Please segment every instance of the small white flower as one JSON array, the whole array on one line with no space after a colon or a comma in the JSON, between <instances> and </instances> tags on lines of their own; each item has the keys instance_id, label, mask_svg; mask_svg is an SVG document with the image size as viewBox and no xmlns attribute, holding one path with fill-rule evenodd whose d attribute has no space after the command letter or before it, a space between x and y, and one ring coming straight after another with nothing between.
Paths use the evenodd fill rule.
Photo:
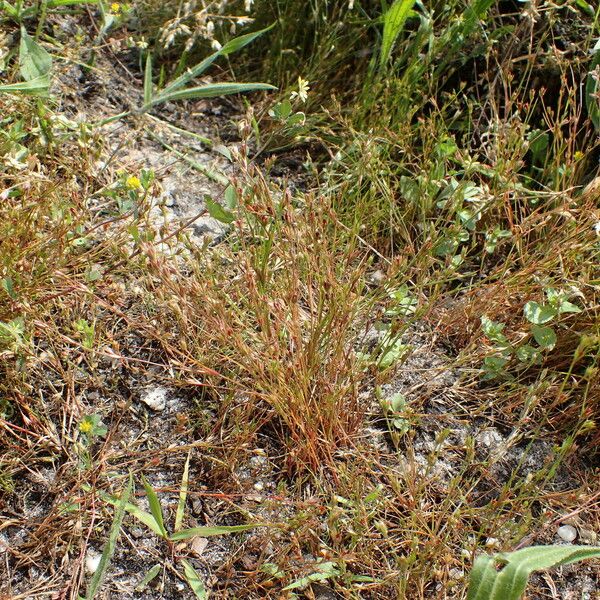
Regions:
<instances>
[{"instance_id":1,"label":"small white flower","mask_svg":"<svg viewBox=\"0 0 600 600\"><path fill-rule=\"evenodd\" d=\"M222 45L215 39L214 38L211 42L211 47L215 50L217 51L221 49L222 47Z\"/></svg>"},{"instance_id":2,"label":"small white flower","mask_svg":"<svg viewBox=\"0 0 600 600\"><path fill-rule=\"evenodd\" d=\"M245 0L244 7L246 12L250 12L251 9L253 4L254 0Z\"/></svg>"},{"instance_id":3,"label":"small white flower","mask_svg":"<svg viewBox=\"0 0 600 600\"><path fill-rule=\"evenodd\" d=\"M593 227L596 233L596 235L600 236L600 221L599 221L595 223Z\"/></svg>"},{"instance_id":4,"label":"small white flower","mask_svg":"<svg viewBox=\"0 0 600 600\"><path fill-rule=\"evenodd\" d=\"M310 89L309 82L300 77L298 79L298 91L293 91L290 95L290 100L294 100L295 98L299 98L302 103L306 102L308 96L308 92Z\"/></svg>"}]
</instances>

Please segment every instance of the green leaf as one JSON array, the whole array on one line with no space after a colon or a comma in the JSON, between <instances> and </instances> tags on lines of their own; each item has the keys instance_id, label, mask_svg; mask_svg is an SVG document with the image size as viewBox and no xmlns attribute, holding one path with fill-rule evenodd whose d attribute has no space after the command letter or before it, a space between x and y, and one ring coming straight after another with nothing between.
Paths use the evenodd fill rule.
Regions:
<instances>
[{"instance_id":1,"label":"green leaf","mask_svg":"<svg viewBox=\"0 0 600 600\"><path fill-rule=\"evenodd\" d=\"M34 95L43 95L47 93L50 82L48 76L42 76L30 81L11 84L0 85L0 92L7 93L15 93L19 92Z\"/></svg>"},{"instance_id":2,"label":"green leaf","mask_svg":"<svg viewBox=\"0 0 600 600\"><path fill-rule=\"evenodd\" d=\"M131 493L133 486L133 476L130 474L128 483L120 498L116 504L116 509L108 539L103 549L98 567L91 580L86 596L86 600L91 600L99 589L105 575L114 552L122 524L128 499Z\"/></svg>"},{"instance_id":3,"label":"green leaf","mask_svg":"<svg viewBox=\"0 0 600 600\"><path fill-rule=\"evenodd\" d=\"M46 77L49 85L49 77L52 64L52 60L47 51L30 37L24 27L21 27L21 36L19 52L20 73L25 81L31 81Z\"/></svg>"},{"instance_id":4,"label":"green leaf","mask_svg":"<svg viewBox=\"0 0 600 600\"><path fill-rule=\"evenodd\" d=\"M141 509L137 505L130 503L126 503L125 508L126 511L156 534L162 537L164 536L163 532L153 515ZM119 498L105 493L101 493L100 496L106 502L113 505L117 505Z\"/></svg>"},{"instance_id":5,"label":"green leaf","mask_svg":"<svg viewBox=\"0 0 600 600\"><path fill-rule=\"evenodd\" d=\"M142 579L135 589L136 592L142 592L145 588L159 573L161 569L161 564L156 564L150 569Z\"/></svg>"},{"instance_id":6,"label":"green leaf","mask_svg":"<svg viewBox=\"0 0 600 600\"><path fill-rule=\"evenodd\" d=\"M165 528L164 523L162 509L159 498L156 493L143 475L142 480L145 489L152 515L158 527L161 536L167 538L168 534Z\"/></svg>"},{"instance_id":7,"label":"green leaf","mask_svg":"<svg viewBox=\"0 0 600 600\"><path fill-rule=\"evenodd\" d=\"M412 13L412 9L416 0L396 0L386 12L383 18L384 26L383 33L383 37L380 55L380 66L385 65L389 60L393 46L397 38L403 29L408 18Z\"/></svg>"},{"instance_id":8,"label":"green leaf","mask_svg":"<svg viewBox=\"0 0 600 600\"><path fill-rule=\"evenodd\" d=\"M152 106L158 104L166 102L187 99L209 98L260 90L276 90L277 88L269 84L261 83L216 83L173 91L167 88L154 97L151 103Z\"/></svg>"},{"instance_id":9,"label":"green leaf","mask_svg":"<svg viewBox=\"0 0 600 600\"><path fill-rule=\"evenodd\" d=\"M195 78L199 76L210 67L215 60L221 56L230 54L242 48L264 33L272 28L275 24L272 25L259 31L243 35L228 42L220 49L196 65L192 67L185 73L176 79L164 88L163 92L168 94L182 87Z\"/></svg>"},{"instance_id":10,"label":"green leaf","mask_svg":"<svg viewBox=\"0 0 600 600\"><path fill-rule=\"evenodd\" d=\"M600 99L596 96L600 91L600 40L599 38L593 49L593 58L590 66L590 70L587 75L585 90L586 105L589 117L597 131L600 131Z\"/></svg>"},{"instance_id":11,"label":"green leaf","mask_svg":"<svg viewBox=\"0 0 600 600\"><path fill-rule=\"evenodd\" d=\"M189 467L191 455L191 451L190 449L185 463L180 490L178 504L176 512L174 528L176 532L182 527L183 520L188 489L189 477Z\"/></svg>"},{"instance_id":12,"label":"green leaf","mask_svg":"<svg viewBox=\"0 0 600 600\"><path fill-rule=\"evenodd\" d=\"M600 547L566 546L536 546L509 553L503 553L492 556L487 555L478 557L475 561L470 578L467 600L518 600L525 591L529 576L532 572L547 569L555 566L568 564L595 557L600 557ZM503 565L500 569L496 568L498 564Z\"/></svg>"},{"instance_id":13,"label":"green leaf","mask_svg":"<svg viewBox=\"0 0 600 600\"><path fill-rule=\"evenodd\" d=\"M538 325L542 325L551 321L557 316L558 312L554 307L547 305L541 305L536 302L530 301L525 304L524 309L524 315L529 322Z\"/></svg>"},{"instance_id":14,"label":"green leaf","mask_svg":"<svg viewBox=\"0 0 600 600\"><path fill-rule=\"evenodd\" d=\"M177 532L170 536L170 541L176 541L188 539L196 536L209 537L247 531L259 527L268 526L265 524L244 524L246 525L224 526L203 526L187 529Z\"/></svg>"},{"instance_id":15,"label":"green leaf","mask_svg":"<svg viewBox=\"0 0 600 600\"><path fill-rule=\"evenodd\" d=\"M546 326L532 325L531 329L534 337L536 341L541 347L545 349L550 350L554 348L556 344L557 338L555 331L550 327Z\"/></svg>"},{"instance_id":16,"label":"green leaf","mask_svg":"<svg viewBox=\"0 0 600 600\"><path fill-rule=\"evenodd\" d=\"M197 598L201 600L206 600L208 596L204 583L200 576L189 562L185 558L182 562L184 570L184 575L188 584Z\"/></svg>"},{"instance_id":17,"label":"green leaf","mask_svg":"<svg viewBox=\"0 0 600 600\"><path fill-rule=\"evenodd\" d=\"M318 570L284 587L283 591L306 587L311 583L328 579L339 575L339 573L334 562L327 562L316 565Z\"/></svg>"},{"instance_id":18,"label":"green leaf","mask_svg":"<svg viewBox=\"0 0 600 600\"><path fill-rule=\"evenodd\" d=\"M12 278L8 277L0 279L0 283L2 288L4 289L11 299L16 300L17 296L15 292L13 283Z\"/></svg>"},{"instance_id":19,"label":"green leaf","mask_svg":"<svg viewBox=\"0 0 600 600\"><path fill-rule=\"evenodd\" d=\"M559 314L568 313L580 313L582 309L577 306L566 300L563 300L560 304L558 308Z\"/></svg>"},{"instance_id":20,"label":"green leaf","mask_svg":"<svg viewBox=\"0 0 600 600\"><path fill-rule=\"evenodd\" d=\"M231 212L227 210L217 202L213 201L209 196L205 196L205 202L210 216L222 223L227 224L232 223L235 219L235 215Z\"/></svg>"},{"instance_id":21,"label":"green leaf","mask_svg":"<svg viewBox=\"0 0 600 600\"><path fill-rule=\"evenodd\" d=\"M150 52L149 52L146 59L144 78L144 85L143 89L144 95L144 106L149 106L152 101L153 90L152 79L152 56Z\"/></svg>"}]
</instances>

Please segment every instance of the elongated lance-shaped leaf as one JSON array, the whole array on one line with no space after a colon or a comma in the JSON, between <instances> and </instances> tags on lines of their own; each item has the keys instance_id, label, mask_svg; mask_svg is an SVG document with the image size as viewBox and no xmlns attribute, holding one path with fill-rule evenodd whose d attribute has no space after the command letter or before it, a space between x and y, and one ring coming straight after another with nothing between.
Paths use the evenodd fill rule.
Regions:
<instances>
[{"instance_id":1,"label":"elongated lance-shaped leaf","mask_svg":"<svg viewBox=\"0 0 600 600\"><path fill-rule=\"evenodd\" d=\"M587 75L585 89L586 106L590 119L595 127L596 131L600 131L600 100L598 96L600 92L600 38L592 49L593 56L589 71Z\"/></svg>"},{"instance_id":2,"label":"elongated lance-shaped leaf","mask_svg":"<svg viewBox=\"0 0 600 600\"><path fill-rule=\"evenodd\" d=\"M150 52L148 52L146 60L144 78L144 84L143 88L144 98L144 106L149 106L151 103L153 91L152 86L152 56Z\"/></svg>"},{"instance_id":3,"label":"elongated lance-shaped leaf","mask_svg":"<svg viewBox=\"0 0 600 600\"><path fill-rule=\"evenodd\" d=\"M190 563L185 558L182 562L185 579L195 595L200 600L206 600L208 596L203 580Z\"/></svg>"},{"instance_id":4,"label":"elongated lance-shaped leaf","mask_svg":"<svg viewBox=\"0 0 600 600\"><path fill-rule=\"evenodd\" d=\"M13 84L0 85L0 92L9 93L22 93L36 95L43 95L47 93L50 83L50 79L48 75L44 75L32 80Z\"/></svg>"},{"instance_id":5,"label":"elongated lance-shaped leaf","mask_svg":"<svg viewBox=\"0 0 600 600\"><path fill-rule=\"evenodd\" d=\"M195 78L199 76L207 70L214 62L218 57L228 55L239 50L253 41L261 35L272 28L275 24L270 25L270 26L258 31L240 36L229 41L221 48L188 70L165 87L162 91L164 93L170 93L182 87Z\"/></svg>"},{"instance_id":6,"label":"elongated lance-shaped leaf","mask_svg":"<svg viewBox=\"0 0 600 600\"><path fill-rule=\"evenodd\" d=\"M518 600L524 592L530 575L533 571L544 570L555 566L568 564L589 558L600 557L600 547L570 546L536 546L509 553L504 553L493 556L481 556L477 558L474 564L470 579L467 600ZM496 567L504 564L500 570Z\"/></svg>"},{"instance_id":7,"label":"elongated lance-shaped leaf","mask_svg":"<svg viewBox=\"0 0 600 600\"><path fill-rule=\"evenodd\" d=\"M402 31L407 20L411 13L416 0L396 0L386 12L383 18L384 23L383 36L380 57L380 65L382 66L386 64L390 57L393 46L398 36Z\"/></svg>"},{"instance_id":8,"label":"elongated lance-shaped leaf","mask_svg":"<svg viewBox=\"0 0 600 600\"><path fill-rule=\"evenodd\" d=\"M216 83L169 92L165 89L153 98L151 105L155 105L170 101L188 99L209 98L252 91L265 90L273 90L278 89L271 85L263 83Z\"/></svg>"},{"instance_id":9,"label":"elongated lance-shaped leaf","mask_svg":"<svg viewBox=\"0 0 600 600\"><path fill-rule=\"evenodd\" d=\"M230 526L203 526L187 529L177 532L170 536L169 540L176 541L183 540L198 536L205 537L209 537L233 533L250 530L254 528L268 526L267 524L259 524L250 524Z\"/></svg>"},{"instance_id":10,"label":"elongated lance-shaped leaf","mask_svg":"<svg viewBox=\"0 0 600 600\"><path fill-rule=\"evenodd\" d=\"M125 505L125 510L135 518L146 526L157 535L164 536L163 531L153 515L139 508L137 505L127 502ZM116 506L119 502L119 498L113 496L105 493L101 493L100 496L105 502Z\"/></svg>"},{"instance_id":11,"label":"elongated lance-shaped leaf","mask_svg":"<svg viewBox=\"0 0 600 600\"><path fill-rule=\"evenodd\" d=\"M149 570L136 587L135 590L136 592L140 592L144 590L147 585L158 575L161 569L161 564L156 564Z\"/></svg>"},{"instance_id":12,"label":"elongated lance-shaped leaf","mask_svg":"<svg viewBox=\"0 0 600 600\"><path fill-rule=\"evenodd\" d=\"M154 490L147 481L145 477L141 476L146 493L152 515L159 529L161 536L167 538L168 534L164 525L162 509L159 498Z\"/></svg>"},{"instance_id":13,"label":"elongated lance-shaped leaf","mask_svg":"<svg viewBox=\"0 0 600 600\"><path fill-rule=\"evenodd\" d=\"M86 600L92 600L99 588L105 575L114 552L126 509L127 501L131 493L133 486L133 476L130 474L128 483L120 498L116 504L115 512L108 539L103 549L98 567L93 576L86 594Z\"/></svg>"},{"instance_id":14,"label":"elongated lance-shaped leaf","mask_svg":"<svg viewBox=\"0 0 600 600\"><path fill-rule=\"evenodd\" d=\"M495 0L474 0L473 2L467 3L467 8L464 10L461 31L464 37L466 37L472 33L478 22L484 18L489 8L493 5Z\"/></svg>"},{"instance_id":15,"label":"elongated lance-shaped leaf","mask_svg":"<svg viewBox=\"0 0 600 600\"><path fill-rule=\"evenodd\" d=\"M180 530L182 526L188 490L189 476L189 467L191 455L191 449L188 453L184 468L180 490L178 504L176 512L174 530L176 532Z\"/></svg>"}]
</instances>

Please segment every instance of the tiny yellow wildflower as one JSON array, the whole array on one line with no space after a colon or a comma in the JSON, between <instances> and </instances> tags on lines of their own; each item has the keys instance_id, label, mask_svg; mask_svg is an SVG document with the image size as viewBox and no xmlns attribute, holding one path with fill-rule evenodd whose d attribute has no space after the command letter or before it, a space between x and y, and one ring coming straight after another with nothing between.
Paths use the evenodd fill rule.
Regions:
<instances>
[{"instance_id":1,"label":"tiny yellow wildflower","mask_svg":"<svg viewBox=\"0 0 600 600\"><path fill-rule=\"evenodd\" d=\"M87 419L85 419L80 423L79 427L79 431L82 433L86 434L91 433L93 428L93 424L91 420Z\"/></svg>"},{"instance_id":2,"label":"tiny yellow wildflower","mask_svg":"<svg viewBox=\"0 0 600 600\"><path fill-rule=\"evenodd\" d=\"M135 176L132 175L127 178L125 184L128 189L133 190L141 188L141 183L139 178Z\"/></svg>"},{"instance_id":3,"label":"tiny yellow wildflower","mask_svg":"<svg viewBox=\"0 0 600 600\"><path fill-rule=\"evenodd\" d=\"M121 9L121 5L120 4L115 2L110 5L110 10L113 14L117 14L119 13Z\"/></svg>"},{"instance_id":4,"label":"tiny yellow wildflower","mask_svg":"<svg viewBox=\"0 0 600 600\"><path fill-rule=\"evenodd\" d=\"M575 161L579 162L580 161L585 157L584 153L580 151L576 151L574 155L574 157Z\"/></svg>"}]
</instances>

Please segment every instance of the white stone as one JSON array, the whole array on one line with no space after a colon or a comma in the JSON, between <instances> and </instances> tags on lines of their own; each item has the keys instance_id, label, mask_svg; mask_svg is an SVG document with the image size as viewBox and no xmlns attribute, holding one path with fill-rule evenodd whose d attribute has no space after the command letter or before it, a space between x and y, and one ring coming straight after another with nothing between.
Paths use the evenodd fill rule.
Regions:
<instances>
[{"instance_id":1,"label":"white stone","mask_svg":"<svg viewBox=\"0 0 600 600\"><path fill-rule=\"evenodd\" d=\"M85 567L86 571L90 574L94 574L97 570L100 563L101 558L101 554L92 549L88 549L85 559Z\"/></svg>"},{"instance_id":2,"label":"white stone","mask_svg":"<svg viewBox=\"0 0 600 600\"><path fill-rule=\"evenodd\" d=\"M571 543L576 539L577 535L577 530L573 526L569 525L563 525L557 529L557 534L563 541Z\"/></svg>"},{"instance_id":3,"label":"white stone","mask_svg":"<svg viewBox=\"0 0 600 600\"><path fill-rule=\"evenodd\" d=\"M144 391L141 397L141 401L151 409L159 412L164 410L167 404L167 397L169 390L162 386L156 386L158 387L149 388Z\"/></svg>"}]
</instances>

